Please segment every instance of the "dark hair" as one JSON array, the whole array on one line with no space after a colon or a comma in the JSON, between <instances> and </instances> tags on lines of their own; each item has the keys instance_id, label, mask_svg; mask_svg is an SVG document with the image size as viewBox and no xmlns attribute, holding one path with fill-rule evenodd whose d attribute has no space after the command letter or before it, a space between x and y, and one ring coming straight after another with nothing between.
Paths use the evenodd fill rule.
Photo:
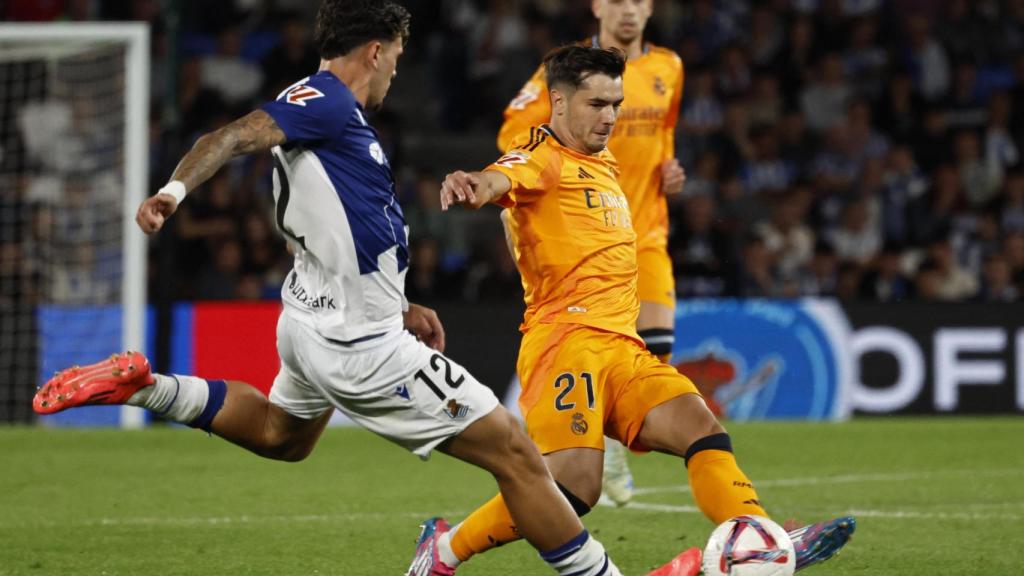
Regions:
<instances>
[{"instance_id":1,"label":"dark hair","mask_svg":"<svg viewBox=\"0 0 1024 576\"><path fill-rule=\"evenodd\" d=\"M321 58L327 60L346 55L356 47L373 40L388 41L400 38L404 44L409 35L410 14L405 8L389 0L322 0L316 19L314 39L319 49Z\"/></svg>"},{"instance_id":2,"label":"dark hair","mask_svg":"<svg viewBox=\"0 0 1024 576\"><path fill-rule=\"evenodd\" d=\"M558 85L568 85L575 89L579 87L584 80L595 74L603 74L613 78L623 76L626 60L625 55L622 51L614 48L609 49L592 47L579 44L571 44L551 50L544 58L547 85L552 88Z\"/></svg>"}]
</instances>

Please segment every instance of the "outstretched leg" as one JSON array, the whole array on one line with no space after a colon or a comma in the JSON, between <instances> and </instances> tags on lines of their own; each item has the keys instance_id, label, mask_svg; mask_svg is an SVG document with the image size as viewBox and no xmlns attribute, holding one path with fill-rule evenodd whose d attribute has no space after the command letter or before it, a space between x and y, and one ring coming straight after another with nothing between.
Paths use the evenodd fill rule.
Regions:
<instances>
[{"instance_id":1,"label":"outstretched leg","mask_svg":"<svg viewBox=\"0 0 1024 576\"><path fill-rule=\"evenodd\" d=\"M329 411L310 420L291 415L272 403L254 387L239 381L207 380L193 376L153 374L145 356L137 352L125 352L88 366L70 368L56 375L39 390L33 399L33 407L39 414L49 414L79 406L97 404L126 404L144 407L163 417L208 431L264 457L280 460L295 461L305 458L318 440L331 415Z\"/></svg>"}]
</instances>

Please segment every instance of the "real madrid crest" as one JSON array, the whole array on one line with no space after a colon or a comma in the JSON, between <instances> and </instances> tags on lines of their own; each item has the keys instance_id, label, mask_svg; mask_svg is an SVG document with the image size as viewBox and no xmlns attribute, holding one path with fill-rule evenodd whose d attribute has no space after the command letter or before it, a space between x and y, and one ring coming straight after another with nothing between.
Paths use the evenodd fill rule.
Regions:
<instances>
[{"instance_id":1,"label":"real madrid crest","mask_svg":"<svg viewBox=\"0 0 1024 576\"><path fill-rule=\"evenodd\" d=\"M660 95L665 95L667 91L666 87L663 81L660 76L656 76L654 81L654 85L653 87L655 91Z\"/></svg>"},{"instance_id":2,"label":"real madrid crest","mask_svg":"<svg viewBox=\"0 0 1024 576\"><path fill-rule=\"evenodd\" d=\"M582 413L577 412L572 415L572 421L570 425L570 428L573 434L580 436L585 435L589 429L589 425Z\"/></svg>"}]
</instances>

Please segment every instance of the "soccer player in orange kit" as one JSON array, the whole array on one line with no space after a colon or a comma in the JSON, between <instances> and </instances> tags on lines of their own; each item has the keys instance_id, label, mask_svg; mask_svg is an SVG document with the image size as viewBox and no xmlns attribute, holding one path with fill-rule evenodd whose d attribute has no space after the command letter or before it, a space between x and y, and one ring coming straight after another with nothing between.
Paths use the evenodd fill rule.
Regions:
<instances>
[{"instance_id":1,"label":"soccer player in orange kit","mask_svg":"<svg viewBox=\"0 0 1024 576\"><path fill-rule=\"evenodd\" d=\"M667 251L668 223L666 195L682 192L685 176L675 155L674 138L684 80L683 62L674 51L643 42L643 30L652 13L652 0L594 0L592 9L600 25L599 34L590 40L591 46L621 49L628 58L623 80L624 102L608 145L619 164L619 183L630 205L630 214L637 236L638 288L640 307L636 329L649 350L664 361L669 362L674 342L675 285L671 261ZM531 127L549 121L551 110L543 65L535 73L504 111L505 121L498 135L498 146L501 152L508 150L513 138ZM619 506L627 503L632 497L633 483L624 448L616 443L607 443L603 481L604 493Z\"/></svg>"}]
</instances>

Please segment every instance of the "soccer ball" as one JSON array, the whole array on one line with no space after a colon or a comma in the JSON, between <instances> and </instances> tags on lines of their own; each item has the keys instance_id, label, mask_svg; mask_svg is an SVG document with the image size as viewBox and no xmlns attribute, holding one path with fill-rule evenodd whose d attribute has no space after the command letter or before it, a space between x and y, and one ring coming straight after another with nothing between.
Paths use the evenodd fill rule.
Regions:
<instances>
[{"instance_id":1,"label":"soccer ball","mask_svg":"<svg viewBox=\"0 0 1024 576\"><path fill-rule=\"evenodd\" d=\"M703 555L703 575L708 576L792 576L795 571L796 554L791 539L783 528L768 518L753 515L735 517L719 525L711 534Z\"/></svg>"}]
</instances>

